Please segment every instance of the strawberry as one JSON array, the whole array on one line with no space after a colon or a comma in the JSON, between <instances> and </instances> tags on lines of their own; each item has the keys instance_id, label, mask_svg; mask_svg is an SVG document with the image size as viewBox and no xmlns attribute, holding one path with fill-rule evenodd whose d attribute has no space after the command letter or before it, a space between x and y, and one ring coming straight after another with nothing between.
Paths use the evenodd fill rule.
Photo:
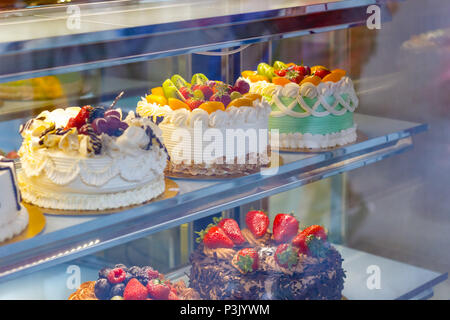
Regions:
<instances>
[{"instance_id":1,"label":"strawberry","mask_svg":"<svg viewBox=\"0 0 450 320\"><path fill-rule=\"evenodd\" d=\"M280 213L276 215L273 224L273 237L276 242L281 243L289 242L293 238L297 235L299 227L299 223L295 217L289 214Z\"/></svg>"},{"instance_id":2,"label":"strawberry","mask_svg":"<svg viewBox=\"0 0 450 320\"><path fill-rule=\"evenodd\" d=\"M319 69L314 72L314 75L318 76L323 79L324 77L330 73L332 73L328 70L324 69Z\"/></svg>"},{"instance_id":3,"label":"strawberry","mask_svg":"<svg viewBox=\"0 0 450 320\"><path fill-rule=\"evenodd\" d=\"M258 238L263 236L266 234L270 221L267 215L262 211L259 211L255 210L253 211L249 211L246 216L245 220L247 226L254 236Z\"/></svg>"},{"instance_id":4,"label":"strawberry","mask_svg":"<svg viewBox=\"0 0 450 320\"><path fill-rule=\"evenodd\" d=\"M179 300L179 299L176 293L172 292L170 292L168 296L168 300Z\"/></svg>"},{"instance_id":5,"label":"strawberry","mask_svg":"<svg viewBox=\"0 0 450 320\"><path fill-rule=\"evenodd\" d=\"M323 227L316 225L312 225L299 233L293 240L292 245L298 248L300 253L307 255L322 256L326 254L327 248L326 242L327 236Z\"/></svg>"},{"instance_id":6,"label":"strawberry","mask_svg":"<svg viewBox=\"0 0 450 320\"><path fill-rule=\"evenodd\" d=\"M124 281L126 277L126 272L121 268L114 268L108 273L107 278L110 283L115 284L120 283Z\"/></svg>"},{"instance_id":7,"label":"strawberry","mask_svg":"<svg viewBox=\"0 0 450 320\"><path fill-rule=\"evenodd\" d=\"M281 70L276 70L274 71L276 75L281 76L279 77L284 77L286 75L287 71L286 69L279 69Z\"/></svg>"},{"instance_id":8,"label":"strawberry","mask_svg":"<svg viewBox=\"0 0 450 320\"><path fill-rule=\"evenodd\" d=\"M148 295L148 293L146 287L135 278L132 278L128 283L125 288L123 294L124 300L146 300Z\"/></svg>"},{"instance_id":9,"label":"strawberry","mask_svg":"<svg viewBox=\"0 0 450 320\"><path fill-rule=\"evenodd\" d=\"M218 227L222 228L226 235L232 240L234 244L238 245L244 243L245 239L242 234L240 228L238 224L235 220L231 219L223 219L219 222Z\"/></svg>"},{"instance_id":10,"label":"strawberry","mask_svg":"<svg viewBox=\"0 0 450 320\"><path fill-rule=\"evenodd\" d=\"M257 270L259 265L259 258L258 253L255 249L251 248L245 248L238 251L237 256L237 265L242 272L245 273L252 272Z\"/></svg>"},{"instance_id":11,"label":"strawberry","mask_svg":"<svg viewBox=\"0 0 450 320\"><path fill-rule=\"evenodd\" d=\"M154 279L150 281L149 281L147 285L147 291L149 295L152 299L161 300L166 300L169 298L169 294L171 293L170 287L168 286L162 281L158 279Z\"/></svg>"},{"instance_id":12,"label":"strawberry","mask_svg":"<svg viewBox=\"0 0 450 320\"><path fill-rule=\"evenodd\" d=\"M290 269L292 267L296 265L297 265L299 259L298 258L298 249L289 244L285 243L280 245L279 245L276 250L274 256L275 260L279 266Z\"/></svg>"},{"instance_id":13,"label":"strawberry","mask_svg":"<svg viewBox=\"0 0 450 320\"><path fill-rule=\"evenodd\" d=\"M207 232L204 237L203 242L206 247L214 249L215 248L233 248L234 244L232 240L226 234L223 229L217 226L212 226Z\"/></svg>"},{"instance_id":14,"label":"strawberry","mask_svg":"<svg viewBox=\"0 0 450 320\"><path fill-rule=\"evenodd\" d=\"M193 90L196 90L194 89L191 90L191 89L187 87L181 87L179 90L179 91L183 96L186 99L188 99L192 97L193 95Z\"/></svg>"},{"instance_id":15,"label":"strawberry","mask_svg":"<svg viewBox=\"0 0 450 320\"><path fill-rule=\"evenodd\" d=\"M292 244L295 247L299 249L299 253L301 253L307 255L309 254L308 242L309 240L306 235L302 232L299 232L297 236L293 239Z\"/></svg>"},{"instance_id":16,"label":"strawberry","mask_svg":"<svg viewBox=\"0 0 450 320\"><path fill-rule=\"evenodd\" d=\"M186 102L189 106L191 109L192 110L193 110L197 108L204 102L203 100L199 100L194 98L190 98L186 100Z\"/></svg>"},{"instance_id":17,"label":"strawberry","mask_svg":"<svg viewBox=\"0 0 450 320\"><path fill-rule=\"evenodd\" d=\"M322 239L320 240L326 241L327 239L327 235L324 228L322 226L318 225L313 225L309 227L308 227L302 231L306 236L313 235L317 238Z\"/></svg>"},{"instance_id":18,"label":"strawberry","mask_svg":"<svg viewBox=\"0 0 450 320\"><path fill-rule=\"evenodd\" d=\"M311 73L311 69L307 66L301 65L299 66L295 66L294 69L295 70L304 76L310 75Z\"/></svg>"}]
</instances>

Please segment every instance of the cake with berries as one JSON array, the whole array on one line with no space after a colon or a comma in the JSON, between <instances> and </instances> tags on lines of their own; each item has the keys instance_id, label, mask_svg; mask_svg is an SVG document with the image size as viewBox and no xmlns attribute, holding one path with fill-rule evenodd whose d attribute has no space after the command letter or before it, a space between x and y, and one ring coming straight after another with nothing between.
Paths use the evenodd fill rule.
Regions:
<instances>
[{"instance_id":1,"label":"cake with berries","mask_svg":"<svg viewBox=\"0 0 450 320\"><path fill-rule=\"evenodd\" d=\"M358 105L358 99L351 79L346 76L346 71L341 69L330 70L322 66L309 67L304 65L288 64L278 61L271 66L265 63L260 63L256 71L244 71L241 79L246 79L250 86L250 92L261 94L271 105L272 111L269 118L269 129L279 129L279 149L319 149L344 145L355 141L357 137L353 114Z\"/></svg>"},{"instance_id":2,"label":"cake with berries","mask_svg":"<svg viewBox=\"0 0 450 320\"><path fill-rule=\"evenodd\" d=\"M181 280L175 283L173 283L156 270L149 266L141 267L136 266L128 267L122 264L118 264L111 268L104 268L99 271L98 279L95 281L90 281L82 284L79 289L70 296L68 300L199 300L199 295L195 290L186 287L185 283Z\"/></svg>"},{"instance_id":3,"label":"cake with berries","mask_svg":"<svg viewBox=\"0 0 450 320\"><path fill-rule=\"evenodd\" d=\"M343 260L340 254L327 240L327 234L322 226L314 225L301 230L295 217L288 214L277 214L274 220L272 233L268 229L270 222L268 217L263 211L249 211L246 216L246 228L241 230L237 222L232 219L223 219L208 226L206 230L199 232L198 246L190 257L191 269L189 277L190 287L196 290L203 299L226 300L244 299L249 300L271 299L280 300L318 300L341 299L345 275L342 265Z\"/></svg>"},{"instance_id":4,"label":"cake with berries","mask_svg":"<svg viewBox=\"0 0 450 320\"><path fill-rule=\"evenodd\" d=\"M261 167L268 166L270 154L268 138L268 118L270 111L270 105L262 99L261 95L249 93L250 85L244 80L239 80L232 86L220 81L212 81L202 74L195 74L189 83L178 74L165 81L161 87L153 88L150 93L138 103L137 113L144 117L150 117L158 124L162 131L164 140L171 158L167 170L170 174L186 174L196 176L219 176L248 174L259 171Z\"/></svg>"},{"instance_id":5,"label":"cake with berries","mask_svg":"<svg viewBox=\"0 0 450 320\"><path fill-rule=\"evenodd\" d=\"M85 106L81 108L75 107L45 111L21 127L23 142L19 152L22 169L19 174L19 181L24 201L40 207L62 210L94 211L112 209L140 204L159 196L165 189L164 173L168 155L162 143L160 130L150 119L138 117L133 112L123 115L121 109Z\"/></svg>"},{"instance_id":6,"label":"cake with berries","mask_svg":"<svg viewBox=\"0 0 450 320\"><path fill-rule=\"evenodd\" d=\"M2 190L0 197L0 242L7 240L19 234L27 227L29 219L28 212L21 204L21 195L18 186L14 161L0 156L0 183Z\"/></svg>"}]
</instances>

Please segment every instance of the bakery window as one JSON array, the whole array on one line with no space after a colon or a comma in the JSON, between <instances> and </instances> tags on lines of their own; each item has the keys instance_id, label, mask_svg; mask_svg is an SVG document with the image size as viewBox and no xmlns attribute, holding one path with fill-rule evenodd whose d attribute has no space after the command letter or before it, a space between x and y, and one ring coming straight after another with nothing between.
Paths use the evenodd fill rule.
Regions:
<instances>
[{"instance_id":1,"label":"bakery window","mask_svg":"<svg viewBox=\"0 0 450 320\"><path fill-rule=\"evenodd\" d=\"M114 300L234 300L449 299L448 257L438 249L448 244L447 191L448 116L448 21L443 17L450 4L443 0L425 9L420 1L306 1L293 2L249 1L201 1L206 11L194 10L199 3L190 1L9 1L1 5L0 20L0 157L0 299Z\"/></svg>"}]
</instances>

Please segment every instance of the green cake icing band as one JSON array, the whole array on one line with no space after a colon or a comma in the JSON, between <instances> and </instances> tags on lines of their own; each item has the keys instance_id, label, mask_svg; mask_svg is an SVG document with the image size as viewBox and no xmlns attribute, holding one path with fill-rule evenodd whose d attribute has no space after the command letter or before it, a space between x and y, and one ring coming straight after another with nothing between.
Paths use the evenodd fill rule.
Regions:
<instances>
[{"instance_id":1,"label":"green cake icing band","mask_svg":"<svg viewBox=\"0 0 450 320\"><path fill-rule=\"evenodd\" d=\"M269 116L269 129L279 129L279 133L296 133L294 132L317 134L325 134L334 133L353 127L353 112L346 112L345 114L338 116L332 114L322 117L317 117L312 115L302 118L298 118L287 115L279 117ZM284 97L279 97L280 100L286 107L295 100L294 98ZM308 106L312 108L318 99L316 98L311 99L306 97L302 97ZM297 104L292 110L301 113L306 111ZM331 105L334 103L335 99L332 95L326 98L327 102ZM320 112L327 110L321 105L316 110ZM272 104L272 111L279 111L278 107L274 104ZM335 110L340 110L344 107L339 103ZM345 101L348 97L348 95L341 95Z\"/></svg>"}]
</instances>

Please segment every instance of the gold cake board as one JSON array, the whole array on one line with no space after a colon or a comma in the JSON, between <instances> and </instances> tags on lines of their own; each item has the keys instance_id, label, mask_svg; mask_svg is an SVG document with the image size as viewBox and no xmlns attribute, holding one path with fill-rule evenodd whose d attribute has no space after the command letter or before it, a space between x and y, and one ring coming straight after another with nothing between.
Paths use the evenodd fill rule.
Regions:
<instances>
[{"instance_id":1,"label":"gold cake board","mask_svg":"<svg viewBox=\"0 0 450 320\"><path fill-rule=\"evenodd\" d=\"M237 174L223 175L194 175L179 173L170 172L166 170L165 172L165 176L171 178L176 179L180 179L203 180L224 180L237 178L246 176L260 172L265 169L269 169L278 167L283 164L283 159L281 155L277 153L274 155L278 157L277 163L268 163L270 164L252 172L241 173Z\"/></svg>"},{"instance_id":2,"label":"gold cake board","mask_svg":"<svg viewBox=\"0 0 450 320\"><path fill-rule=\"evenodd\" d=\"M5 245L32 238L42 232L45 227L46 223L46 219L42 212L38 210L27 204L23 203L22 205L24 206L29 216L28 226L19 234L15 236L10 239L0 242L0 246Z\"/></svg>"},{"instance_id":3,"label":"gold cake board","mask_svg":"<svg viewBox=\"0 0 450 320\"><path fill-rule=\"evenodd\" d=\"M327 152L339 149L343 147L349 146L355 144L368 140L368 139L367 135L366 135L360 131L357 130L357 139L353 142L349 143L345 145L341 145L332 147L324 148L281 148L277 149L281 152L300 153L316 153Z\"/></svg>"},{"instance_id":4,"label":"gold cake board","mask_svg":"<svg viewBox=\"0 0 450 320\"><path fill-rule=\"evenodd\" d=\"M31 204L26 205L44 214L50 215L67 216L84 216L93 215L91 216L100 215L106 215L121 212L130 209L142 206L150 203L175 197L179 192L179 187L177 183L171 179L165 178L165 191L159 196L143 203L136 205L134 205L112 209L100 210L64 210L58 209L42 208L35 206Z\"/></svg>"}]
</instances>

